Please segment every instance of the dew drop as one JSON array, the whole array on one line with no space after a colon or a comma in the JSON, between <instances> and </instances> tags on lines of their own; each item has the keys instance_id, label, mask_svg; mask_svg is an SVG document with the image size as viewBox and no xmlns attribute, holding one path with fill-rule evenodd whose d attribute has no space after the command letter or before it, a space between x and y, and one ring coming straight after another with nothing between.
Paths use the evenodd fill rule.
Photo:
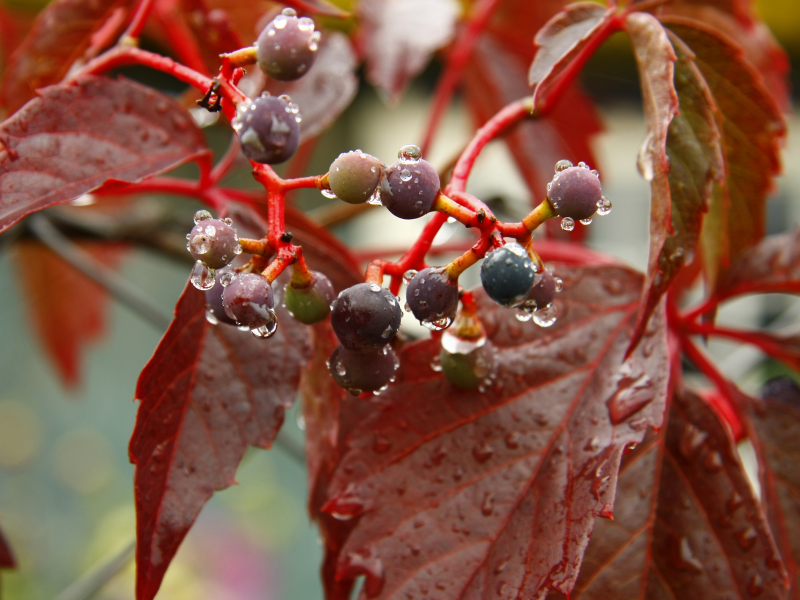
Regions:
<instances>
[{"instance_id":1,"label":"dew drop","mask_svg":"<svg viewBox=\"0 0 800 600\"><path fill-rule=\"evenodd\" d=\"M400 174L400 179L405 182L406 182L410 180L412 176L409 170L407 169L403 169Z\"/></svg>"},{"instance_id":2,"label":"dew drop","mask_svg":"<svg viewBox=\"0 0 800 600\"><path fill-rule=\"evenodd\" d=\"M753 548L756 543L758 535L754 527L753 526L749 526L741 531L734 533L734 535L739 545L743 550L748 551Z\"/></svg>"},{"instance_id":3,"label":"dew drop","mask_svg":"<svg viewBox=\"0 0 800 600\"><path fill-rule=\"evenodd\" d=\"M378 453L384 453L388 451L391 447L391 441L387 438L380 434L376 434L374 439L373 446L373 450Z\"/></svg>"},{"instance_id":4,"label":"dew drop","mask_svg":"<svg viewBox=\"0 0 800 600\"><path fill-rule=\"evenodd\" d=\"M273 21L274 28L280 30L285 28L288 22L287 15L280 14L276 16Z\"/></svg>"},{"instance_id":5,"label":"dew drop","mask_svg":"<svg viewBox=\"0 0 800 600\"><path fill-rule=\"evenodd\" d=\"M564 230L569 232L573 230L575 226L574 220L570 217L564 217L561 221L561 228Z\"/></svg>"},{"instance_id":6,"label":"dew drop","mask_svg":"<svg viewBox=\"0 0 800 600\"><path fill-rule=\"evenodd\" d=\"M336 199L338 198L334 192L332 190L328 189L322 189L321 192L324 197L331 199Z\"/></svg>"},{"instance_id":7,"label":"dew drop","mask_svg":"<svg viewBox=\"0 0 800 600\"><path fill-rule=\"evenodd\" d=\"M301 17L298 22L298 29L305 32L313 31L315 25L314 21L310 18L306 17Z\"/></svg>"},{"instance_id":8,"label":"dew drop","mask_svg":"<svg viewBox=\"0 0 800 600\"><path fill-rule=\"evenodd\" d=\"M369 198L366 203L374 206L381 206L382 204L380 189L378 186Z\"/></svg>"},{"instance_id":9,"label":"dew drop","mask_svg":"<svg viewBox=\"0 0 800 600\"><path fill-rule=\"evenodd\" d=\"M212 214L206 210L198 210L194 216L194 220L195 224L199 224L201 221L212 218Z\"/></svg>"},{"instance_id":10,"label":"dew drop","mask_svg":"<svg viewBox=\"0 0 800 600\"><path fill-rule=\"evenodd\" d=\"M381 337L384 339L388 339L393 335L394 331L391 325L387 325L387 326L383 332L382 331Z\"/></svg>"},{"instance_id":11,"label":"dew drop","mask_svg":"<svg viewBox=\"0 0 800 600\"><path fill-rule=\"evenodd\" d=\"M572 167L574 165L568 160L564 159L558 161L555 165L555 169L556 173L560 172Z\"/></svg>"},{"instance_id":12,"label":"dew drop","mask_svg":"<svg viewBox=\"0 0 800 600\"><path fill-rule=\"evenodd\" d=\"M337 374L341 377L345 377L346 375L346 368L344 364L340 361L336 363L335 369Z\"/></svg>"},{"instance_id":13,"label":"dew drop","mask_svg":"<svg viewBox=\"0 0 800 600\"><path fill-rule=\"evenodd\" d=\"M536 310L533 313L533 320L538 326L546 328L550 327L556 323L558 316L558 312L554 303L552 303L547 306Z\"/></svg>"},{"instance_id":14,"label":"dew drop","mask_svg":"<svg viewBox=\"0 0 800 600\"><path fill-rule=\"evenodd\" d=\"M207 307L205 312L206 320L212 325L218 325L219 321L211 308Z\"/></svg>"},{"instance_id":15,"label":"dew drop","mask_svg":"<svg viewBox=\"0 0 800 600\"><path fill-rule=\"evenodd\" d=\"M578 167L585 169L589 169L589 166L584 162L582 161L578 163Z\"/></svg>"},{"instance_id":16,"label":"dew drop","mask_svg":"<svg viewBox=\"0 0 800 600\"><path fill-rule=\"evenodd\" d=\"M297 13L295 9L288 7L287 7L282 10L281 14L287 17L296 17Z\"/></svg>"},{"instance_id":17,"label":"dew drop","mask_svg":"<svg viewBox=\"0 0 800 600\"><path fill-rule=\"evenodd\" d=\"M432 331L441 331L448 328L452 323L452 319L448 317L443 317L443 318L432 320L424 320L420 323L427 328ZM422 302L419 303L422 305Z\"/></svg>"},{"instance_id":18,"label":"dew drop","mask_svg":"<svg viewBox=\"0 0 800 600\"><path fill-rule=\"evenodd\" d=\"M473 456L478 463L483 463L487 461L492 457L494 453L494 449L488 444L482 444L477 446L473 447L472 452Z\"/></svg>"},{"instance_id":19,"label":"dew drop","mask_svg":"<svg viewBox=\"0 0 800 600\"><path fill-rule=\"evenodd\" d=\"M532 311L526 308L517 308L515 312L515 316L518 321L523 322L527 322L531 320L533 316Z\"/></svg>"},{"instance_id":20,"label":"dew drop","mask_svg":"<svg viewBox=\"0 0 800 600\"><path fill-rule=\"evenodd\" d=\"M431 369L435 372L442 372L443 368L441 362L441 356L438 354L432 358L430 365Z\"/></svg>"},{"instance_id":21,"label":"dew drop","mask_svg":"<svg viewBox=\"0 0 800 600\"><path fill-rule=\"evenodd\" d=\"M761 576L756 573L751 579L748 585L748 592L753 596L757 596L761 594L764 589L763 580Z\"/></svg>"},{"instance_id":22,"label":"dew drop","mask_svg":"<svg viewBox=\"0 0 800 600\"><path fill-rule=\"evenodd\" d=\"M493 493L486 491L483 502L481 506L481 513L485 516L491 516L494 510L493 501Z\"/></svg>"},{"instance_id":23,"label":"dew drop","mask_svg":"<svg viewBox=\"0 0 800 600\"><path fill-rule=\"evenodd\" d=\"M608 215L612 209L612 205L611 201L604 197L602 197L597 203L597 214L604 216Z\"/></svg>"},{"instance_id":24,"label":"dew drop","mask_svg":"<svg viewBox=\"0 0 800 600\"><path fill-rule=\"evenodd\" d=\"M374 292L375 293L380 292L382 288L381 287L380 285L374 283L370 283L372 284L369 284L370 291Z\"/></svg>"},{"instance_id":25,"label":"dew drop","mask_svg":"<svg viewBox=\"0 0 800 600\"><path fill-rule=\"evenodd\" d=\"M590 218L582 219L581 218L580 223L585 226L587 226L591 224L593 220L592 217L588 217Z\"/></svg>"},{"instance_id":26,"label":"dew drop","mask_svg":"<svg viewBox=\"0 0 800 600\"><path fill-rule=\"evenodd\" d=\"M224 287L226 287L232 283L235 279L237 275L236 271L228 270L219 275L219 280L220 284Z\"/></svg>"},{"instance_id":27,"label":"dew drop","mask_svg":"<svg viewBox=\"0 0 800 600\"><path fill-rule=\"evenodd\" d=\"M398 158L402 164L413 164L418 163L422 156L421 149L415 145L405 145L398 151Z\"/></svg>"},{"instance_id":28,"label":"dew drop","mask_svg":"<svg viewBox=\"0 0 800 600\"><path fill-rule=\"evenodd\" d=\"M715 451L709 451L706 455L703 461L703 465L706 470L710 472L716 472L720 471L723 467L722 459L719 453Z\"/></svg>"},{"instance_id":29,"label":"dew drop","mask_svg":"<svg viewBox=\"0 0 800 600\"><path fill-rule=\"evenodd\" d=\"M321 32L315 31L310 37L308 43L308 47L312 52L316 52L318 50L321 37Z\"/></svg>"},{"instance_id":30,"label":"dew drop","mask_svg":"<svg viewBox=\"0 0 800 600\"><path fill-rule=\"evenodd\" d=\"M418 271L414 270L407 270L403 275L403 279L406 284L407 284L417 275Z\"/></svg>"},{"instance_id":31,"label":"dew drop","mask_svg":"<svg viewBox=\"0 0 800 600\"><path fill-rule=\"evenodd\" d=\"M702 564L694 554L689 541L687 537L682 537L675 541L677 542L673 557L673 561L678 568L685 570L692 571L696 573L702 573L704 569Z\"/></svg>"},{"instance_id":32,"label":"dew drop","mask_svg":"<svg viewBox=\"0 0 800 600\"><path fill-rule=\"evenodd\" d=\"M562 279L558 277L554 277L555 289L555 291L559 293L563 291L564 284L563 279Z\"/></svg>"},{"instance_id":33,"label":"dew drop","mask_svg":"<svg viewBox=\"0 0 800 600\"><path fill-rule=\"evenodd\" d=\"M509 449L515 449L519 448L519 444L520 434L516 432L511 432L507 433L504 437L504 441L506 445Z\"/></svg>"},{"instance_id":34,"label":"dew drop","mask_svg":"<svg viewBox=\"0 0 800 600\"><path fill-rule=\"evenodd\" d=\"M704 443L708 436L706 432L700 430L692 424L688 424L685 428L679 443L679 452L687 459L692 459L699 449Z\"/></svg>"},{"instance_id":35,"label":"dew drop","mask_svg":"<svg viewBox=\"0 0 800 600\"><path fill-rule=\"evenodd\" d=\"M205 291L214 287L215 283L215 271L199 260L196 261L191 274L191 282L197 289Z\"/></svg>"},{"instance_id":36,"label":"dew drop","mask_svg":"<svg viewBox=\"0 0 800 600\"><path fill-rule=\"evenodd\" d=\"M268 309L271 318L265 325L251 330L251 333L256 337L260 339L265 339L270 337L276 333L278 325L277 318L274 312L270 309Z\"/></svg>"}]
</instances>

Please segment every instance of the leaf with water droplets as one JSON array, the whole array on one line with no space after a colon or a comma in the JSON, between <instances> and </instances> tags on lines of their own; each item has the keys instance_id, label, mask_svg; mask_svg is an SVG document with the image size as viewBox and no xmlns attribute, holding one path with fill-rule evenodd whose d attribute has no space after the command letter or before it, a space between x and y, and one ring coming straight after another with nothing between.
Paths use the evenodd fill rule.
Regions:
<instances>
[{"instance_id":1,"label":"leaf with water droplets","mask_svg":"<svg viewBox=\"0 0 800 600\"><path fill-rule=\"evenodd\" d=\"M724 179L725 169L720 142L721 137L716 120L718 113L709 88L696 65L691 51L675 34L669 34L677 59L674 64L674 86L679 102L679 111L669 122L665 150L669 167L666 173L657 171L655 177L667 177L671 227L652 237L648 284L644 292L638 330L642 328L650 313L673 283L683 267L693 262L699 242L704 216L708 211L714 184ZM652 182L654 200L661 192L662 181ZM663 225L653 222L651 227L659 227Z\"/></svg>"},{"instance_id":2,"label":"leaf with water droplets","mask_svg":"<svg viewBox=\"0 0 800 600\"><path fill-rule=\"evenodd\" d=\"M685 389L673 396L666 427L657 433L651 433L641 445L622 459L613 521L601 519L596 523L580 575L570 597L574 600L606 600L610 598L671 598L690 599L759 597L776 599L784 597L786 576L760 504L753 491L725 423L699 396ZM550 600L555 600L561 596L551 593Z\"/></svg>"},{"instance_id":3,"label":"leaf with water droplets","mask_svg":"<svg viewBox=\"0 0 800 600\"><path fill-rule=\"evenodd\" d=\"M800 387L786 376L769 381L762 390L763 401L751 400L751 439L755 447L759 462L759 472L762 495L766 513L779 546L790 577L791 589L787 598L800 598L800 538L797 534L800 529L800 468Z\"/></svg>"},{"instance_id":4,"label":"leaf with water droplets","mask_svg":"<svg viewBox=\"0 0 800 600\"><path fill-rule=\"evenodd\" d=\"M534 106L538 105L546 96L548 88L552 86L560 75L586 50L600 29L612 19L617 12L613 9L608 9L595 3L577 2L570 5L547 22L536 34L534 42L537 48L535 56L528 73L528 82L533 88Z\"/></svg>"},{"instance_id":5,"label":"leaf with water droplets","mask_svg":"<svg viewBox=\"0 0 800 600\"><path fill-rule=\"evenodd\" d=\"M0 232L28 214L54 204L69 201L100 187L108 180L134 182L163 172L188 161L209 156L202 132L193 125L190 117L176 101L152 89L129 81L87 76L75 83L55 85L41 90L40 95L0 125Z\"/></svg>"},{"instance_id":6,"label":"leaf with water droplets","mask_svg":"<svg viewBox=\"0 0 800 600\"><path fill-rule=\"evenodd\" d=\"M398 381L380 395L380 404L357 402L368 406L357 424L339 432L343 454L331 478L325 511L351 520L351 532L338 552L337 576L342 581L366 574L369 595L387 599L423 597L442 582L437 598L492 598L500 585L505 597L536 597L550 587L569 592L597 515L611 515L618 465L626 446L642 441L647 426L659 427L667 389L668 364L663 314L657 311L640 345L626 361L624 357L641 290L642 276L620 266L601 266L577 268L559 266L555 271L564 281L564 291L557 296L560 318L549 330L518 322L512 311L497 306L480 291L475 292L482 321L498 353L498 371L486 393L457 389L429 364L440 348L438 341L422 341L402 348ZM384 442L376 448L376 435ZM608 293L611 280L618 284Z\"/></svg>"}]
</instances>

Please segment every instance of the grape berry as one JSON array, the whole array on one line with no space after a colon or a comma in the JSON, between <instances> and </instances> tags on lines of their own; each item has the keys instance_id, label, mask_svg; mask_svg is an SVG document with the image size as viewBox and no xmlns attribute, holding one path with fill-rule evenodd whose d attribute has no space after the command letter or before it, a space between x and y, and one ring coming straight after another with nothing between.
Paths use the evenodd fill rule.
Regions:
<instances>
[{"instance_id":1,"label":"grape berry","mask_svg":"<svg viewBox=\"0 0 800 600\"><path fill-rule=\"evenodd\" d=\"M286 8L270 22L260 34L256 43L258 64L271 78L281 81L292 81L300 78L307 73L315 61L319 46L320 32L315 31L315 22L307 17L298 18L294 9Z\"/></svg>"},{"instance_id":2,"label":"grape berry","mask_svg":"<svg viewBox=\"0 0 800 600\"><path fill-rule=\"evenodd\" d=\"M376 191L385 167L379 159L357 150L352 152L343 153L331 164L328 174L328 180L331 191L340 199L351 204L360 204L370 199Z\"/></svg>"},{"instance_id":3,"label":"grape berry","mask_svg":"<svg viewBox=\"0 0 800 600\"><path fill-rule=\"evenodd\" d=\"M456 282L452 281L441 268L425 268L414 275L408 285L406 294L407 304L406 308L411 311L420 322L427 327L434 330L440 330L449 326L455 317L458 304L458 286Z\"/></svg>"},{"instance_id":4,"label":"grape berry","mask_svg":"<svg viewBox=\"0 0 800 600\"><path fill-rule=\"evenodd\" d=\"M309 325L317 323L325 319L330 312L330 306L335 296L333 285L327 277L321 273L312 270L312 282L303 288L295 287L290 283L285 286L284 297L286 307L295 319L302 323Z\"/></svg>"},{"instance_id":5,"label":"grape berry","mask_svg":"<svg viewBox=\"0 0 800 600\"><path fill-rule=\"evenodd\" d=\"M348 390L351 394L356 395L366 391L376 392L382 390L393 380L398 364L397 358L391 347L387 345L364 352L353 352L340 345L333 352L328 362L330 372L335 382L341 387Z\"/></svg>"},{"instance_id":6,"label":"grape berry","mask_svg":"<svg viewBox=\"0 0 800 600\"><path fill-rule=\"evenodd\" d=\"M212 324L223 323L230 325L237 325L236 321L228 315L223 306L222 296L225 288L221 285L214 285L211 289L205 291L206 309L206 317ZM216 279L214 283L219 284L220 280L220 273L218 270L215 275Z\"/></svg>"},{"instance_id":7,"label":"grape berry","mask_svg":"<svg viewBox=\"0 0 800 600\"><path fill-rule=\"evenodd\" d=\"M277 164L287 160L293 156L299 146L300 134L298 109L287 96L276 97L267 95L261 95L253 100L249 106L241 104L236 116L233 120L233 127L237 132L242 150L246 157L255 162L265 164Z\"/></svg>"},{"instance_id":8,"label":"grape berry","mask_svg":"<svg viewBox=\"0 0 800 600\"><path fill-rule=\"evenodd\" d=\"M535 272L533 264L524 248L515 242L511 242L493 250L487 254L481 268L481 278L482 284L489 297L502 306L509 307L514 307L524 302L531 290L534 282Z\"/></svg>"},{"instance_id":9,"label":"grape berry","mask_svg":"<svg viewBox=\"0 0 800 600\"><path fill-rule=\"evenodd\" d=\"M401 160L387 168L385 177L381 183L381 199L384 206L394 215L403 219L415 219L425 215L430 211L440 189L440 180L437 172L431 164L423 159L405 159Z\"/></svg>"},{"instance_id":10,"label":"grape berry","mask_svg":"<svg viewBox=\"0 0 800 600\"><path fill-rule=\"evenodd\" d=\"M235 229L226 221L210 218L210 214L206 211L199 211L196 224L187 237L187 248L193 257L212 269L219 269L229 264L240 251L239 240Z\"/></svg>"},{"instance_id":11,"label":"grape berry","mask_svg":"<svg viewBox=\"0 0 800 600\"><path fill-rule=\"evenodd\" d=\"M603 201L601 184L598 175L585 166L570 166L562 170L557 171L552 181L548 186L547 197L553 209L558 216L575 220L588 220L594 215Z\"/></svg>"},{"instance_id":12,"label":"grape berry","mask_svg":"<svg viewBox=\"0 0 800 600\"><path fill-rule=\"evenodd\" d=\"M239 325L254 329L270 324L275 321L274 300L271 286L265 277L258 274L246 273L237 276L225 289L222 296L222 303L227 315Z\"/></svg>"},{"instance_id":13,"label":"grape berry","mask_svg":"<svg viewBox=\"0 0 800 600\"><path fill-rule=\"evenodd\" d=\"M342 346L351 351L358 352L373 350L384 346L392 339L399 329L402 314L397 298L384 288L374 283L361 283L342 291L333 303L331 317L331 324Z\"/></svg>"}]
</instances>

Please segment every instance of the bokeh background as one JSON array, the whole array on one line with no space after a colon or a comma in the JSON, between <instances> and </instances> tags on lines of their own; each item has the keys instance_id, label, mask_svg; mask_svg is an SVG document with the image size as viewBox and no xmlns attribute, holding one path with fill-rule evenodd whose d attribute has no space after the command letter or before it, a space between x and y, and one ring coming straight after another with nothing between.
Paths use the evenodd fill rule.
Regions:
<instances>
[{"instance_id":1,"label":"bokeh background","mask_svg":"<svg viewBox=\"0 0 800 600\"><path fill-rule=\"evenodd\" d=\"M106 600L133 599L133 569L126 552L134 538L133 471L126 454L137 408L133 395L138 374L154 350L163 332L115 301L109 304L106 333L87 349L81 369L81 384L68 392L62 385L31 326L31 310L54 299L23 292L19 241L0 238L0 522L16 553L20 570L0 573L4 600L74 600L69 586L117 556L124 566L95 596ZM321 556L317 533L306 517L306 475L301 461L280 446L270 451L250 449L238 472L239 485L214 495L171 566L158 599L163 600L321 600L318 572ZM615 208L609 217L595 219L589 230L589 245L641 268L646 266L649 186L636 173L635 158L644 133L634 61L623 36L611 40L589 64L582 82L597 100L606 130L594 140L605 189ZM364 85L351 108L316 146L309 170L322 173L340 152L358 147L389 162L401 145L419 141L428 116L427 103L440 68L434 62L397 107L388 108ZM165 313L170 314L188 276L187 263L156 251L130 247L116 267ZM529 206L529 194L503 143L493 143L478 161L470 189L509 217L520 218ZM338 235L358 249L405 247L422 226L421 222L400 222L378 208L333 228ZM800 144L795 137L800 121L790 114L783 176L769 204L769 233L785 232L800 222ZM720 320L746 326L800 323L797 303L789 297L776 295L738 300L721 311ZM715 342L710 348L725 370L751 392L766 378L783 371L754 352ZM797 66L800 59L800 4L795 0L760 0L760 11ZM448 163L474 129L466 110L457 101L447 116L429 158L437 167ZM148 197L139 210L168 204L189 228L196 203ZM288 443L302 443L302 425L293 409L281 435ZM301 195L296 203L313 215L325 210L322 196L311 192ZM227 134L220 126L206 129L214 149L223 151ZM447 226L436 243L470 236L455 225ZM75 274L59 271L52 274L60 289L75 285ZM233 174L230 182L252 186L246 167ZM34 9L38 3L6 0L1 4L17 9ZM410 335L425 334L415 323L403 322ZM477 283L477 268L468 274ZM796 73L794 89L800 88Z\"/></svg>"}]
</instances>

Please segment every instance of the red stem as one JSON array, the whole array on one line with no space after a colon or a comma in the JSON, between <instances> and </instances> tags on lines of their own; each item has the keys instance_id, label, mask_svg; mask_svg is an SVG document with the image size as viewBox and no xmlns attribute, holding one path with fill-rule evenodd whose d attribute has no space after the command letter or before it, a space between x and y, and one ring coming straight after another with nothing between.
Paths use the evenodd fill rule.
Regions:
<instances>
[{"instance_id":1,"label":"red stem","mask_svg":"<svg viewBox=\"0 0 800 600\"><path fill-rule=\"evenodd\" d=\"M781 355L779 344L774 340L758 332L721 327L711 324L692 323L684 323L685 330L693 334L717 336L737 341L757 347L767 354L780 359Z\"/></svg>"},{"instance_id":2,"label":"red stem","mask_svg":"<svg viewBox=\"0 0 800 600\"><path fill-rule=\"evenodd\" d=\"M132 19L126 31L121 37L121 41L132 40L138 40L152 9L154 4L154 0L140 0L136 8Z\"/></svg>"},{"instance_id":3,"label":"red stem","mask_svg":"<svg viewBox=\"0 0 800 600\"><path fill-rule=\"evenodd\" d=\"M477 0L469 19L465 24L450 52L442 75L437 86L422 148L423 155L427 154L442 116L451 99L474 47L500 0Z\"/></svg>"},{"instance_id":4,"label":"red stem","mask_svg":"<svg viewBox=\"0 0 800 600\"><path fill-rule=\"evenodd\" d=\"M187 66L203 74L208 74L208 68L203 60L198 42L176 5L176 2L166 2L162 0L153 5L153 16L164 28L171 42L172 47L180 61Z\"/></svg>"}]
</instances>

